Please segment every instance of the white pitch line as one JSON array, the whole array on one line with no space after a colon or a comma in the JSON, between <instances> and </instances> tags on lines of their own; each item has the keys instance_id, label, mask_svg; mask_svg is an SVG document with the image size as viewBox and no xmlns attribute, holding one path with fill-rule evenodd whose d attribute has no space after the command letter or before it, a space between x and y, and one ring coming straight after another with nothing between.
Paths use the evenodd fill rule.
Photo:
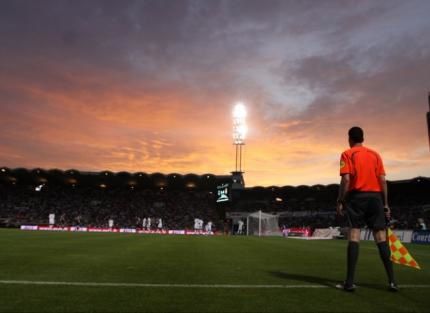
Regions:
<instances>
[{"instance_id":1,"label":"white pitch line","mask_svg":"<svg viewBox=\"0 0 430 313\"><path fill-rule=\"evenodd\" d=\"M320 285L244 285L222 284L163 284L141 283L115 283L107 282L103 283L93 282L78 282L44 281L36 281L14 280L0 280L0 284L8 284L31 285L59 285L70 286L93 287L144 287L167 288L236 288L252 288L256 289L260 288L264 288L268 289L273 288L328 288L328 286Z\"/></svg>"},{"instance_id":2,"label":"white pitch line","mask_svg":"<svg viewBox=\"0 0 430 313\"><path fill-rule=\"evenodd\" d=\"M321 285L242 285L220 284L162 284L140 283L112 283L82 282L66 282L44 281L27 281L5 280L0 280L0 284L12 284L35 285L55 285L78 286L83 286L106 287L150 287L173 288L327 288L327 286Z\"/></svg>"},{"instance_id":3,"label":"white pitch line","mask_svg":"<svg viewBox=\"0 0 430 313\"><path fill-rule=\"evenodd\" d=\"M16 280L0 280L0 284L23 285L43 285L66 286L95 287L139 287L162 288L215 288L234 289L232 288L241 289L239 288L248 289L309 289L328 288L331 286L325 285L312 285L308 284L290 285L256 285L212 284L162 284L140 283L119 283L107 282L103 283L93 282L72 282L50 281L38 281ZM400 285L401 288L430 288L430 285Z\"/></svg>"}]
</instances>

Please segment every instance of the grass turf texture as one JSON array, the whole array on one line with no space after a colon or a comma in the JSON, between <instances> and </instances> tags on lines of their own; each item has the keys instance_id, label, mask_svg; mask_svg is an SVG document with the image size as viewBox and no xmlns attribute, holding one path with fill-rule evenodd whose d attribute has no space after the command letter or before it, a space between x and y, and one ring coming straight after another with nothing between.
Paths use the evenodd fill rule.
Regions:
<instances>
[{"instance_id":1,"label":"grass turf texture","mask_svg":"<svg viewBox=\"0 0 430 313\"><path fill-rule=\"evenodd\" d=\"M0 312L316 312L430 312L430 288L404 288L398 293L391 293L386 290L386 278L374 242L362 242L360 246L360 256L357 268L357 283L359 287L355 293L346 293L333 288L334 284L344 278L346 241L306 241L283 238L174 236L119 234L33 232L25 231L0 229L0 280L120 283L254 285L323 285L329 288L284 289L280 288L197 288L70 286L0 284ZM424 269L420 271L395 264L395 271L400 285L430 285L430 246L408 244L407 248Z\"/></svg>"}]
</instances>

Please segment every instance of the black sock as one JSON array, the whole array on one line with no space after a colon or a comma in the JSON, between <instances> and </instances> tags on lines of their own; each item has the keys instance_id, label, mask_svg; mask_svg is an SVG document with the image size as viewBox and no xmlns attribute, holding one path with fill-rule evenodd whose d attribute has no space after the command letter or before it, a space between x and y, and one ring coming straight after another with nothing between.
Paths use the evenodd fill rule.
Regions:
<instances>
[{"instance_id":1,"label":"black sock","mask_svg":"<svg viewBox=\"0 0 430 313\"><path fill-rule=\"evenodd\" d=\"M358 258L359 250L359 242L349 241L348 247L347 250L347 275L346 284L351 286L354 282L354 278L355 270Z\"/></svg>"},{"instance_id":2,"label":"black sock","mask_svg":"<svg viewBox=\"0 0 430 313\"><path fill-rule=\"evenodd\" d=\"M388 243L384 241L385 242L381 242L377 243L377 244L379 251L380 256L385 268L388 277L389 283L394 282L394 277L392 261L391 262L390 255L391 255Z\"/></svg>"}]
</instances>

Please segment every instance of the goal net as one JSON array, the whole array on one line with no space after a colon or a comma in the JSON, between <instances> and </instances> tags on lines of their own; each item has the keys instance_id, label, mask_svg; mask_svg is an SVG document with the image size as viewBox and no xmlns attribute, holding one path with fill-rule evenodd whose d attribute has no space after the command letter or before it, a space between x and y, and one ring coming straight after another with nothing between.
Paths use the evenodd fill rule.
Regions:
<instances>
[{"instance_id":1,"label":"goal net","mask_svg":"<svg viewBox=\"0 0 430 313\"><path fill-rule=\"evenodd\" d=\"M281 236L282 234L279 228L278 220L278 216L262 212L263 211L258 211L248 215L247 220L247 235L268 236Z\"/></svg>"}]
</instances>

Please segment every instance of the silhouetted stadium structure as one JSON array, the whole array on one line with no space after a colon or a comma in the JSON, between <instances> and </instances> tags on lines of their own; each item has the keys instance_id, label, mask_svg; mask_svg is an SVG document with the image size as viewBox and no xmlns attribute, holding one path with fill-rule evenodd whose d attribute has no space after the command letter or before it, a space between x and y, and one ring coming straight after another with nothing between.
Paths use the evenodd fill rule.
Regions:
<instances>
[{"instance_id":1,"label":"silhouetted stadium structure","mask_svg":"<svg viewBox=\"0 0 430 313\"><path fill-rule=\"evenodd\" d=\"M273 213L281 213L280 225L294 226L327 227L341 224L335 217L335 203L339 184L306 186L256 187L233 190L233 197L222 203L217 203L217 187L221 184L233 185L233 175L193 174L132 173L124 172L114 173L109 171L95 172L85 172L72 169L64 171L56 169L50 170L36 169L30 170L22 168L14 169L3 167L0 171L0 225L15 227L26 223L39 224L47 224L47 218L50 213L55 213L60 223L70 225L82 224L104 227L109 219L113 219L116 225L123 227L138 227L144 217L163 218L163 227L171 229L192 229L194 218L212 221L218 230L224 227L226 211L249 212L260 210ZM428 225L430 220L430 178L418 177L414 179L388 182L390 203L398 228L414 228L418 218L424 218Z\"/></svg>"}]
</instances>

